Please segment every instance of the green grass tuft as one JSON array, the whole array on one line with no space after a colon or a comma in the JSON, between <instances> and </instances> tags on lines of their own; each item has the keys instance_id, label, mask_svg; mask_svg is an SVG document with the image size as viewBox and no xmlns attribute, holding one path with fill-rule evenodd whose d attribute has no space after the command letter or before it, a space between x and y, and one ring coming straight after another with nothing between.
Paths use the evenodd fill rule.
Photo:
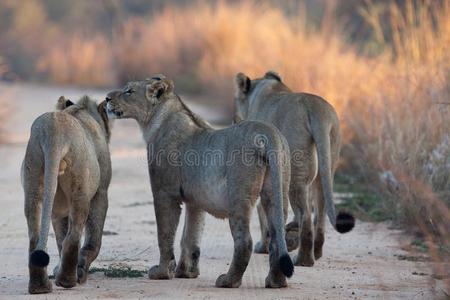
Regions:
<instances>
[{"instance_id":1,"label":"green grass tuft","mask_svg":"<svg viewBox=\"0 0 450 300\"><path fill-rule=\"evenodd\" d=\"M102 268L94 267L90 268L89 273L103 272L106 277L115 278L131 278L144 277L147 273L147 271L143 270L139 270L133 269L129 266L110 266L107 268Z\"/></svg>"}]
</instances>

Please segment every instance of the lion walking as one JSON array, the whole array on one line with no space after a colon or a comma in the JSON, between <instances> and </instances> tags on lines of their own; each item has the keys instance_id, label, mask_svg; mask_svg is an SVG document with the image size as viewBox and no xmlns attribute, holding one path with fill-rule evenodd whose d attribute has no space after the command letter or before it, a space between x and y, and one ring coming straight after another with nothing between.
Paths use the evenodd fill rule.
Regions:
<instances>
[{"instance_id":1,"label":"lion walking","mask_svg":"<svg viewBox=\"0 0 450 300\"><path fill-rule=\"evenodd\" d=\"M111 177L111 164L108 146L110 131L103 103L98 106L95 102L84 96L76 105L62 97L58 101L57 109L62 110L43 114L34 121L22 166L21 178L25 196L25 214L28 226L29 242L29 292L33 294L50 292L52 287L48 277L46 268L49 263L49 257L46 251L49 229L51 220L54 229L60 258L60 262L55 271L55 284L67 288L75 286L77 282L82 283L86 281L89 266L99 253L104 222L108 205L107 192ZM84 229L86 229L85 243L80 252L80 239Z\"/></svg>"},{"instance_id":2,"label":"lion walking","mask_svg":"<svg viewBox=\"0 0 450 300\"><path fill-rule=\"evenodd\" d=\"M353 216L345 212L336 213L333 198L333 179L339 157L340 145L340 133L338 117L333 107L326 101L320 97L312 94L292 92L282 81L278 74L270 71L260 78L251 79L243 73L237 73L235 80L236 85L235 92L235 122L242 120L255 120L272 124L279 129L286 138L291 152L291 167L290 200L295 216L294 222L288 225L287 229L294 227L299 229L297 234L288 245L297 245L300 239L299 253L294 261L295 265L308 266L313 266L314 262L322 256L322 250L325 239L325 212L331 224L336 231L343 233L350 231L353 227L355 222ZM268 230L263 209L258 207L261 229L261 241L255 246L255 252L268 253ZM312 211L312 204L314 204L316 222L313 222Z\"/></svg>"}]
</instances>

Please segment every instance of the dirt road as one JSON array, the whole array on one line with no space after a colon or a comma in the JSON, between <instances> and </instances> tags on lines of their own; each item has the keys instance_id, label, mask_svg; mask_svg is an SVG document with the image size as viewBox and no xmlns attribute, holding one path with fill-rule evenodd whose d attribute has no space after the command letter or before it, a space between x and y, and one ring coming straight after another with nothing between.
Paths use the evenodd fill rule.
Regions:
<instances>
[{"instance_id":1,"label":"dirt road","mask_svg":"<svg viewBox=\"0 0 450 300\"><path fill-rule=\"evenodd\" d=\"M9 142L0 146L1 169L0 174L0 299L32 298L37 299L121 298L194 299L408 299L430 299L435 297L434 282L425 263L398 259L397 255L406 255L400 245L408 243L408 238L398 231L389 230L387 225L357 222L355 229L350 234L340 235L328 228L323 258L312 268L296 267L294 276L288 281L290 288L271 290L264 288L264 280L269 268L267 255L253 255L240 288L236 289L219 289L214 287L215 278L226 271L232 256L233 244L227 222L208 216L201 248L200 270L201 274L198 279L176 279L165 281L153 281L145 277L135 278L108 278L101 271L90 275L86 284L69 290L55 287L52 294L33 296L27 295L27 232L23 209L23 194L20 184L19 172L31 123L39 114L52 109L57 98L63 93L75 100L82 92L75 89L57 89L45 87L14 85L0 85L0 97L10 98L16 113L7 125ZM110 203L101 252L93 266L100 268L122 263L138 270L144 270L158 262L158 253L155 218L146 165L146 155L140 132L133 121L119 121L114 125L111 145L113 168L113 177L109 193ZM58 258L53 232L51 234L48 251L51 257L49 271L56 265ZM219 118L218 114L197 106L193 109L209 119ZM252 234L254 242L258 239L257 219L255 214L252 221ZM88 91L92 96L104 97L104 91ZM179 240L182 226L179 226L176 248L179 255Z\"/></svg>"}]
</instances>

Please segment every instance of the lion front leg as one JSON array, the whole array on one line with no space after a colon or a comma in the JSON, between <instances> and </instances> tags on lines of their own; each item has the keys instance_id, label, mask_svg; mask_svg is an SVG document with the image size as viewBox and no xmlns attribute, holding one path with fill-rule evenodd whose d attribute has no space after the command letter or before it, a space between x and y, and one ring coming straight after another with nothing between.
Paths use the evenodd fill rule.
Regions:
<instances>
[{"instance_id":1,"label":"lion front leg","mask_svg":"<svg viewBox=\"0 0 450 300\"><path fill-rule=\"evenodd\" d=\"M200 243L204 225L204 217L205 215L204 211L190 205L186 205L186 214L182 240L181 241L181 253L180 260L177 266L175 277L180 278L196 278L199 274L199 268L198 266L200 254Z\"/></svg>"},{"instance_id":2,"label":"lion front leg","mask_svg":"<svg viewBox=\"0 0 450 300\"><path fill-rule=\"evenodd\" d=\"M174 253L174 240L176 231L178 224L181 211L180 203L176 200L164 193L155 194L155 200L154 202L158 236L158 244L160 252L160 263L150 268L148 273L149 279L169 279L173 278L176 265Z\"/></svg>"}]
</instances>

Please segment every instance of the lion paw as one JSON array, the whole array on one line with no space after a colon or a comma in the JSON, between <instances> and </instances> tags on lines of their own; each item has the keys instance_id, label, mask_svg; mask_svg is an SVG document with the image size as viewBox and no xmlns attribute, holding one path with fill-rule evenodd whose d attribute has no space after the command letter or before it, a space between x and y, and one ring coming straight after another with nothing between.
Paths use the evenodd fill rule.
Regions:
<instances>
[{"instance_id":1,"label":"lion paw","mask_svg":"<svg viewBox=\"0 0 450 300\"><path fill-rule=\"evenodd\" d=\"M323 250L324 239L323 234L321 236L319 235L314 242L314 254L315 260L317 260L321 258L323 254L322 250Z\"/></svg>"},{"instance_id":2,"label":"lion paw","mask_svg":"<svg viewBox=\"0 0 450 300\"><path fill-rule=\"evenodd\" d=\"M288 252L290 252L298 248L300 243L300 240L299 229L295 222L291 222L286 226L286 230L285 239L288 250Z\"/></svg>"},{"instance_id":3,"label":"lion paw","mask_svg":"<svg viewBox=\"0 0 450 300\"><path fill-rule=\"evenodd\" d=\"M174 272L167 267L165 268L158 266L160 265L155 265L149 269L148 274L149 278L155 280L159 280L172 279L174 276Z\"/></svg>"},{"instance_id":4,"label":"lion paw","mask_svg":"<svg viewBox=\"0 0 450 300\"><path fill-rule=\"evenodd\" d=\"M48 278L43 278L45 279L35 280L30 280L28 287L28 290L30 294L39 294L48 293L52 292L52 285Z\"/></svg>"},{"instance_id":5,"label":"lion paw","mask_svg":"<svg viewBox=\"0 0 450 300\"><path fill-rule=\"evenodd\" d=\"M71 288L75 286L76 286L77 280L77 276L66 276L62 274L60 268L60 264L59 264L54 268L53 272L55 279L55 285L60 287L67 288Z\"/></svg>"},{"instance_id":6,"label":"lion paw","mask_svg":"<svg viewBox=\"0 0 450 300\"><path fill-rule=\"evenodd\" d=\"M242 280L234 281L232 279L228 274L221 274L217 279L215 285L216 287L225 288L238 288L241 284Z\"/></svg>"},{"instance_id":7,"label":"lion paw","mask_svg":"<svg viewBox=\"0 0 450 300\"><path fill-rule=\"evenodd\" d=\"M271 274L270 274L266 277L265 282L265 287L268 288L282 288L287 287L287 283L286 278L285 276L274 276Z\"/></svg>"},{"instance_id":8,"label":"lion paw","mask_svg":"<svg viewBox=\"0 0 450 300\"><path fill-rule=\"evenodd\" d=\"M199 271L198 267L186 267L186 264L182 263L179 263L176 269L175 276L177 278L197 278L199 275Z\"/></svg>"},{"instance_id":9,"label":"lion paw","mask_svg":"<svg viewBox=\"0 0 450 300\"><path fill-rule=\"evenodd\" d=\"M312 267L314 264L314 260L311 255L296 255L294 258L294 265L297 266Z\"/></svg>"},{"instance_id":10,"label":"lion paw","mask_svg":"<svg viewBox=\"0 0 450 300\"><path fill-rule=\"evenodd\" d=\"M76 286L77 280L76 276L63 276L59 274L58 274L55 279L55 285L65 288L71 288Z\"/></svg>"},{"instance_id":11,"label":"lion paw","mask_svg":"<svg viewBox=\"0 0 450 300\"><path fill-rule=\"evenodd\" d=\"M268 254L269 252L267 243L261 242L263 241L259 241L255 244L254 251L255 253L262 254Z\"/></svg>"},{"instance_id":12,"label":"lion paw","mask_svg":"<svg viewBox=\"0 0 450 300\"><path fill-rule=\"evenodd\" d=\"M322 248L315 248L314 250L314 254L315 260L317 260L321 258L323 254L322 252Z\"/></svg>"},{"instance_id":13,"label":"lion paw","mask_svg":"<svg viewBox=\"0 0 450 300\"><path fill-rule=\"evenodd\" d=\"M292 238L287 236L285 240L288 251L289 252L296 250L299 246L299 238L297 237L292 237Z\"/></svg>"},{"instance_id":14,"label":"lion paw","mask_svg":"<svg viewBox=\"0 0 450 300\"><path fill-rule=\"evenodd\" d=\"M77 269L77 279L78 283L82 284L86 282L87 280L87 276L88 272L87 271L84 267L80 266L78 266Z\"/></svg>"}]
</instances>

